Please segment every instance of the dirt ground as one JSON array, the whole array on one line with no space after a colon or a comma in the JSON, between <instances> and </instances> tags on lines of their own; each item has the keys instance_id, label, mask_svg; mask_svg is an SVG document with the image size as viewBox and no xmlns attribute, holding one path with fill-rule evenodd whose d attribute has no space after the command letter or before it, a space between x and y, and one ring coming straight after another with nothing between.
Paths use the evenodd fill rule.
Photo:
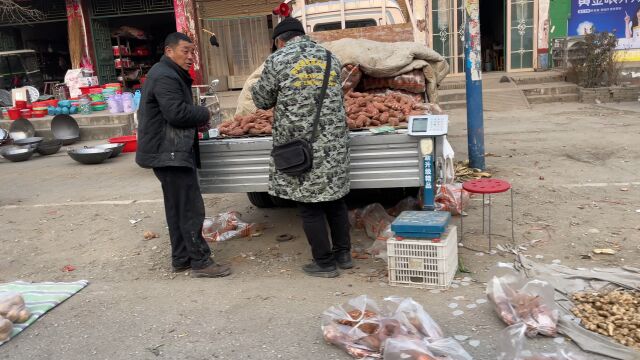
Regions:
<instances>
[{"instance_id":1,"label":"dirt ground","mask_svg":"<svg viewBox=\"0 0 640 360\"><path fill-rule=\"evenodd\" d=\"M323 341L319 323L323 310L364 293L378 299L391 295L408 296L420 302L449 335L469 336L462 344L477 359L495 359L504 326L487 303L468 309L467 305L483 297L489 269L496 263L513 261L511 254L479 255L477 251L460 248L460 257L471 273L458 276L474 280L443 292L387 286L384 276L386 265L380 259L357 260L357 267L335 279L308 278L299 268L311 258L295 209L262 210L253 208L243 194L204 195L209 216L232 210L241 212L244 220L270 225L262 236L213 244L216 260L232 264L235 274L224 279L196 279L170 271L168 238L159 183L150 171L137 168L130 153L99 166L80 166L62 153L21 163L0 162L0 281L65 281L88 279L90 285L0 348L1 359L350 359L347 354ZM528 247L525 254L540 262L556 262L575 267L597 267L640 264L640 146L640 103L610 105L557 104L537 106L526 112L485 113L487 164L496 177L511 181L515 190L515 241ZM473 199L465 221L465 246L483 251L488 245L480 234L481 200ZM494 244L508 244L511 227L507 196L495 197L493 219ZM460 160L466 158L466 128L465 111L452 111L449 137ZM535 349L554 350L561 340L538 339L530 343ZM593 255L592 259L581 259L595 248L616 248L616 255ZM371 243L361 231L353 231L354 246L366 247ZM274 238L283 232L295 235L293 242L278 243ZM161 237L147 241L142 238L145 230L156 231ZM449 304L456 302L465 314L455 317ZM65 274L61 269L68 264L77 269ZM561 346L576 350L568 339Z\"/></svg>"}]
</instances>

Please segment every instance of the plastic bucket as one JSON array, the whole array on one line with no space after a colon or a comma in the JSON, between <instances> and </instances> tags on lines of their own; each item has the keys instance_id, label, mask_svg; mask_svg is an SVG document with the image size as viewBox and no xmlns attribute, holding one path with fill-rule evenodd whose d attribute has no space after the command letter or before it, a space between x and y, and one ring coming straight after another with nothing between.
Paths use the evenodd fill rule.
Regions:
<instances>
[{"instance_id":1,"label":"plastic bucket","mask_svg":"<svg viewBox=\"0 0 640 360\"><path fill-rule=\"evenodd\" d=\"M123 148L122 152L136 152L137 148L137 136L135 135L128 135L130 136L126 136L116 137L108 139L109 144L110 143L123 143L125 144Z\"/></svg>"}]
</instances>

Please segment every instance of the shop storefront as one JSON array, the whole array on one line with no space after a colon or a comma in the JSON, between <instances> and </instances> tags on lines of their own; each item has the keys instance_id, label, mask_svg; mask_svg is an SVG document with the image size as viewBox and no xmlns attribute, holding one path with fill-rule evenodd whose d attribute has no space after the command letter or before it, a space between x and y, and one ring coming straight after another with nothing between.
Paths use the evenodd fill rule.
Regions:
<instances>
[{"instance_id":1,"label":"shop storefront","mask_svg":"<svg viewBox=\"0 0 640 360\"><path fill-rule=\"evenodd\" d=\"M42 91L44 86L44 82L58 82L62 81L67 70L72 67L71 62L68 41L67 21L65 0L35 0L29 2L29 6L42 12L43 16L37 21L31 21L24 23L13 23L7 19L0 19L0 52L19 50L31 50L35 51L37 62L37 67L41 73L42 83L30 84Z\"/></svg>"},{"instance_id":2,"label":"shop storefront","mask_svg":"<svg viewBox=\"0 0 640 360\"><path fill-rule=\"evenodd\" d=\"M176 31L176 24L173 0L138 1L130 0L118 0L112 1L90 0L88 4L95 61L95 67L100 83L121 82L126 88L135 89L141 86L147 72L153 64L159 60L162 55L164 38L170 33Z\"/></svg>"},{"instance_id":3,"label":"shop storefront","mask_svg":"<svg viewBox=\"0 0 640 360\"><path fill-rule=\"evenodd\" d=\"M548 42L545 35L539 40L539 34L548 34L548 16L549 0L546 1L546 6L540 6L546 0L497 0L495 1L480 1L480 16L484 71L530 71L538 67L538 53L546 51ZM429 2L429 21L432 30L430 44L433 48L447 58L453 73L464 73L464 33L465 19L464 0L434 0ZM543 10L543 17L538 13ZM538 23L542 18L542 24Z\"/></svg>"}]
</instances>

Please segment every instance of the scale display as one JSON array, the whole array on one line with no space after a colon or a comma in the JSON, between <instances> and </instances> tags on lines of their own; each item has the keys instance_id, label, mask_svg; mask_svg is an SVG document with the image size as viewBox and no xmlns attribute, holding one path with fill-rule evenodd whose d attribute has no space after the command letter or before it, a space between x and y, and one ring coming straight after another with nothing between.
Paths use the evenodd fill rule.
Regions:
<instances>
[{"instance_id":1,"label":"scale display","mask_svg":"<svg viewBox=\"0 0 640 360\"><path fill-rule=\"evenodd\" d=\"M408 129L409 135L416 136L438 136L447 134L448 130L448 115L415 115L409 117Z\"/></svg>"}]
</instances>

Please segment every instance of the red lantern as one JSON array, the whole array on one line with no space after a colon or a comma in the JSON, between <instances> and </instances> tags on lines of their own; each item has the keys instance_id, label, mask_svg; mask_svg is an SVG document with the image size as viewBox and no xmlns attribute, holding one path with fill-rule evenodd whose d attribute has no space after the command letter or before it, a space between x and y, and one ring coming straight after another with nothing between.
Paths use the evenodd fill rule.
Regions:
<instances>
[{"instance_id":1,"label":"red lantern","mask_svg":"<svg viewBox=\"0 0 640 360\"><path fill-rule=\"evenodd\" d=\"M281 3L278 7L274 8L272 12L274 15L278 15L284 17L289 17L291 14L291 9L288 4L284 3Z\"/></svg>"}]
</instances>

